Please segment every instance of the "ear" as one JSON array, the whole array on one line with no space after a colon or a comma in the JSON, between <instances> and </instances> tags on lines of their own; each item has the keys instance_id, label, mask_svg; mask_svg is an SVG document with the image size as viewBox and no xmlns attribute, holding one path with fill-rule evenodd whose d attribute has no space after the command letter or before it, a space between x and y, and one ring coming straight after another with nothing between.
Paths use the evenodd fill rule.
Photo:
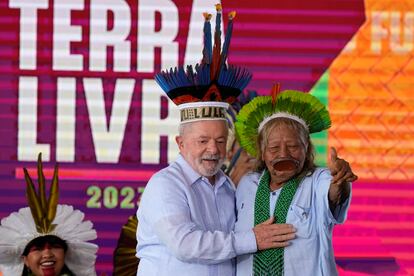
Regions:
<instances>
[{"instance_id":1,"label":"ear","mask_svg":"<svg viewBox=\"0 0 414 276\"><path fill-rule=\"evenodd\" d=\"M182 136L176 136L175 139L178 147L181 152L184 146L183 140Z\"/></svg>"}]
</instances>

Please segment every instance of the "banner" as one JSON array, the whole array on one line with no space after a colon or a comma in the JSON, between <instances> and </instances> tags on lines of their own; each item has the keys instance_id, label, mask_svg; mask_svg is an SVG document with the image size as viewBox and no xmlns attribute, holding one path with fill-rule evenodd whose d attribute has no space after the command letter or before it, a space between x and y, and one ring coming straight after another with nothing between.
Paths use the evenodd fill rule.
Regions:
<instances>
[{"instance_id":1,"label":"banner","mask_svg":"<svg viewBox=\"0 0 414 276\"><path fill-rule=\"evenodd\" d=\"M175 136L178 129L179 116L174 104L165 97L152 77L162 69L196 63L201 60L203 12L210 12L215 16L214 5L218 1L202 0L129 0L8 0L0 2L1 37L0 52L0 219L26 205L23 166L35 177L37 155L40 151L45 164L46 179L50 181L54 164L59 163L60 189L60 203L70 204L82 210L97 229L99 250L96 271L111 274L113 254L122 225L136 212L140 197L150 176L176 158ZM412 181L414 169L414 128L413 101L410 93L413 86L412 69L414 15L412 1L364 1L360 0L340 1L237 1L222 1L224 27L227 22L227 12L237 10L228 63L246 66L254 75L247 89L267 94L274 82L280 82L283 89L294 89L312 92L325 102L333 115L333 126L330 131L313 137L318 152L317 163L325 165L329 146L336 146L341 157L349 161L360 178L354 185L354 196L348 222L336 230L334 243L340 272L349 274L355 272L355 262L369 271L371 262L405 273L414 272L414 259L402 245L414 246L408 232L414 230L412 205L414 201ZM406 222L402 228L395 228L391 217ZM369 236L362 251L353 248L364 241L360 236ZM400 235L400 239L392 243L391 229Z\"/></svg>"}]
</instances>

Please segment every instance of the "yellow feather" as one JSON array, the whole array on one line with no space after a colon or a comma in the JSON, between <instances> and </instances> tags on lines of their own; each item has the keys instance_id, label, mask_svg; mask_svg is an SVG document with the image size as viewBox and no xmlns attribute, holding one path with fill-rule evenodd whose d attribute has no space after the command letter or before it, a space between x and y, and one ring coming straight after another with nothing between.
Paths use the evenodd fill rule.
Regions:
<instances>
[{"instance_id":1,"label":"yellow feather","mask_svg":"<svg viewBox=\"0 0 414 276\"><path fill-rule=\"evenodd\" d=\"M29 206L34 220L36 224L36 225L40 226L41 222L42 214L42 209L38 198L32 181L28 172L26 168L22 169L24 170L25 180L27 185L26 194Z\"/></svg>"},{"instance_id":2,"label":"yellow feather","mask_svg":"<svg viewBox=\"0 0 414 276\"><path fill-rule=\"evenodd\" d=\"M50 189L50 194L48 203L47 214L47 219L51 222L54 220L56 213L59 196L58 177L58 165L55 165L53 178L52 183Z\"/></svg>"},{"instance_id":3,"label":"yellow feather","mask_svg":"<svg viewBox=\"0 0 414 276\"><path fill-rule=\"evenodd\" d=\"M41 153L40 152L38 156L37 167L38 178L39 192L40 203L42 210L42 214L46 213L47 207L46 193L45 182L45 177L43 171L42 161L41 157Z\"/></svg>"}]
</instances>

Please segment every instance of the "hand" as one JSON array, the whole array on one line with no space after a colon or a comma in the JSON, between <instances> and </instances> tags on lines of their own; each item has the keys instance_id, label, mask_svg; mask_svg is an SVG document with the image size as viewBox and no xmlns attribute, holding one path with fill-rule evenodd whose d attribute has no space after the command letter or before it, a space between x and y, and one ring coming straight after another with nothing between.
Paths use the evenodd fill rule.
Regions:
<instances>
[{"instance_id":1,"label":"hand","mask_svg":"<svg viewBox=\"0 0 414 276\"><path fill-rule=\"evenodd\" d=\"M336 150L333 146L330 149L330 158L328 162L328 167L330 171L333 178L332 177L331 183L333 183L339 185L343 183L347 183L356 181L358 178L352 171L352 170L348 162L343 159L339 158L338 158Z\"/></svg>"},{"instance_id":2,"label":"hand","mask_svg":"<svg viewBox=\"0 0 414 276\"><path fill-rule=\"evenodd\" d=\"M278 248L285 247L289 245L289 240L295 239L295 235L296 229L290 224L274 224L274 218L272 217L260 224L256 225L253 229L256 239L257 246L258 250L263 250L273 248Z\"/></svg>"},{"instance_id":3,"label":"hand","mask_svg":"<svg viewBox=\"0 0 414 276\"><path fill-rule=\"evenodd\" d=\"M239 157L234 165L234 166L230 173L230 177L237 188L237 186L241 178L246 174L254 170L256 159L251 157L243 150L242 150Z\"/></svg>"},{"instance_id":4,"label":"hand","mask_svg":"<svg viewBox=\"0 0 414 276\"><path fill-rule=\"evenodd\" d=\"M349 197L350 193L350 182L357 180L357 176L353 173L350 166L348 162L342 159L338 158L336 150L333 146L330 149L330 158L328 162L328 167L331 172L332 178L329 190L329 206L332 213L338 205L343 203Z\"/></svg>"}]
</instances>

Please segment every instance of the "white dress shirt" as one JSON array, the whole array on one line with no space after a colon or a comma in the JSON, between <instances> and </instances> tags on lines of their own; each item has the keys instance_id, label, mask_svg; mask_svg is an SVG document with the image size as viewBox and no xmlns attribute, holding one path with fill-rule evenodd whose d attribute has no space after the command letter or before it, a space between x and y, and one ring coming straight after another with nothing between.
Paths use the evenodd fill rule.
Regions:
<instances>
[{"instance_id":1,"label":"white dress shirt","mask_svg":"<svg viewBox=\"0 0 414 276\"><path fill-rule=\"evenodd\" d=\"M291 276L298 275L302 276L337 275L337 273L332 244L332 233L334 225L345 221L350 202L351 194L346 202L336 208L334 216L329 209L328 193L331 179L332 178L329 170L324 168L317 168L312 175L305 177L299 185L287 214L286 223L292 224L296 229L296 239L289 241L292 243L284 249L284 276ZM250 229L254 226L254 206L256 193L260 176L262 176L258 173L251 173L242 178L237 189L236 196L236 202L238 219L235 226L235 231L243 231ZM253 254L246 254L237 257L237 276L252 276ZM273 215L277 199L280 193L281 189L270 192L270 212L269 216Z\"/></svg>"},{"instance_id":2,"label":"white dress shirt","mask_svg":"<svg viewBox=\"0 0 414 276\"><path fill-rule=\"evenodd\" d=\"M142 276L184 275L199 276L228 276L235 275L235 255L255 252L257 247L252 227L236 234L233 230L236 218L235 211L235 190L229 178L221 170L216 174L214 186L210 184L208 180L197 173L180 155L176 161L166 168L158 172L149 180L142 197L137 213L138 222L137 241L137 255L140 259L137 275Z\"/></svg>"}]
</instances>

